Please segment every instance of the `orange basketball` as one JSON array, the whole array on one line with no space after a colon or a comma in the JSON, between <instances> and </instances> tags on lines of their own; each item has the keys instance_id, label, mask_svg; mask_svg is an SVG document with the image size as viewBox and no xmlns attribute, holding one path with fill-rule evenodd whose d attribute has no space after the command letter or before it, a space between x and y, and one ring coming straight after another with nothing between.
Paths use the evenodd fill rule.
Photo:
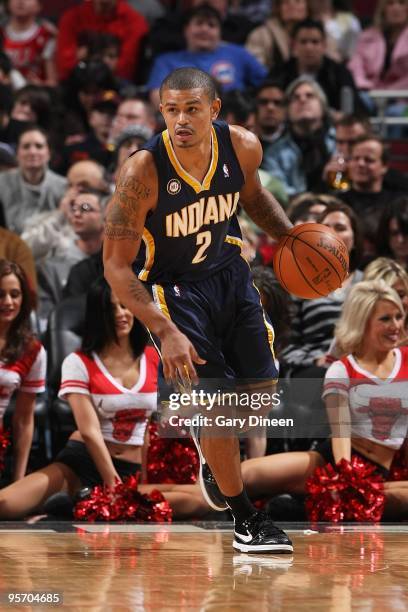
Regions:
<instances>
[{"instance_id":1,"label":"orange basketball","mask_svg":"<svg viewBox=\"0 0 408 612\"><path fill-rule=\"evenodd\" d=\"M306 223L294 227L292 231L280 240L277 251L274 256L274 268L276 276L283 287L289 292L300 298L312 299L325 296L341 286L348 273L349 257L346 246L333 230L322 224L312 223Z\"/></svg>"}]
</instances>

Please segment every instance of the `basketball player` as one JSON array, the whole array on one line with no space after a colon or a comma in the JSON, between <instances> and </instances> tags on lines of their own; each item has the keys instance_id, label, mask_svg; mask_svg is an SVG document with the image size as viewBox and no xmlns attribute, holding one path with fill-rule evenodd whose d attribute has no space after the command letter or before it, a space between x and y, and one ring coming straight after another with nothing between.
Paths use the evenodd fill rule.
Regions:
<instances>
[{"instance_id":1,"label":"basketball player","mask_svg":"<svg viewBox=\"0 0 408 612\"><path fill-rule=\"evenodd\" d=\"M174 70L163 82L160 89L160 106L167 128L126 161L122 168L107 215L104 251L105 276L119 300L141 320L160 343L163 372L166 380L198 384L198 379L262 379L270 389L278 375L272 347L273 330L260 305L259 295L253 285L248 265L240 255L241 237L235 212L239 201L251 218L268 234L277 239L291 231L292 225L272 195L261 186L257 173L262 157L262 149L257 137L243 128L216 121L221 105L212 76L194 67ZM200 481L204 496L212 507L218 510L230 508L235 522L234 548L246 552L292 552L292 544L286 534L275 526L267 515L256 511L243 489L238 440L234 434L212 435L208 428L193 433L201 460Z\"/></svg>"}]
</instances>

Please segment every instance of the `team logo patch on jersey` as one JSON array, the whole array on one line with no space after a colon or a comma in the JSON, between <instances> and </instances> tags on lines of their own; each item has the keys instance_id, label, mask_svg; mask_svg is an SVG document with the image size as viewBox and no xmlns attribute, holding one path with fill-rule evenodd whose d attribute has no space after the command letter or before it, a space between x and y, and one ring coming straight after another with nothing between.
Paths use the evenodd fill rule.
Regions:
<instances>
[{"instance_id":1,"label":"team logo patch on jersey","mask_svg":"<svg viewBox=\"0 0 408 612\"><path fill-rule=\"evenodd\" d=\"M180 297L181 293L180 295L180 289L178 285L174 285L173 290L174 288L174 292L177 297Z\"/></svg>"},{"instance_id":2,"label":"team logo patch on jersey","mask_svg":"<svg viewBox=\"0 0 408 612\"><path fill-rule=\"evenodd\" d=\"M223 168L224 177L229 178L230 174L229 176L229 169L226 163L225 165L224 163Z\"/></svg>"},{"instance_id":3,"label":"team logo patch on jersey","mask_svg":"<svg viewBox=\"0 0 408 612\"><path fill-rule=\"evenodd\" d=\"M179 180L177 179L171 179L170 181L169 179L167 186L167 190L170 195L175 195L179 193L181 189L181 184Z\"/></svg>"}]
</instances>

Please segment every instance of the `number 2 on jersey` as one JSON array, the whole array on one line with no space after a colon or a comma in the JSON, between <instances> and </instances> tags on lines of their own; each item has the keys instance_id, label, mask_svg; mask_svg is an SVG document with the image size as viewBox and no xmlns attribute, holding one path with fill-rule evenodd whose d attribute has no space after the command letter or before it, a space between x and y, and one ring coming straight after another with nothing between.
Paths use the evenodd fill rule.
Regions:
<instances>
[{"instance_id":1,"label":"number 2 on jersey","mask_svg":"<svg viewBox=\"0 0 408 612\"><path fill-rule=\"evenodd\" d=\"M196 243L199 247L195 256L192 261L193 264L201 263L207 256L205 252L210 245L212 237L210 231L200 232L197 236Z\"/></svg>"}]
</instances>

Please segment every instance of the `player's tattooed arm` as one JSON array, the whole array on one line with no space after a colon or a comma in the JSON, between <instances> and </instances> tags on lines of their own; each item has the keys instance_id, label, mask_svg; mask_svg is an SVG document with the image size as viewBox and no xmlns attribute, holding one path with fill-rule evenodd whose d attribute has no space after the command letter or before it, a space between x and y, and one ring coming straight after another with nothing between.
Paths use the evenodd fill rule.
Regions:
<instances>
[{"instance_id":1,"label":"player's tattooed arm","mask_svg":"<svg viewBox=\"0 0 408 612\"><path fill-rule=\"evenodd\" d=\"M139 242L142 234L135 229L136 223L144 204L149 198L151 192L151 188L133 176L124 175L119 178L114 195L109 206L105 224L105 236L110 240L129 240Z\"/></svg>"},{"instance_id":2,"label":"player's tattooed arm","mask_svg":"<svg viewBox=\"0 0 408 612\"><path fill-rule=\"evenodd\" d=\"M278 239L290 231L292 224L279 203L270 192L262 187L258 174L258 169L262 160L262 148L259 141L255 135L240 127L234 126L230 128L233 145L245 176L245 183L240 193L240 202L251 219L262 229L271 236Z\"/></svg>"}]
</instances>

